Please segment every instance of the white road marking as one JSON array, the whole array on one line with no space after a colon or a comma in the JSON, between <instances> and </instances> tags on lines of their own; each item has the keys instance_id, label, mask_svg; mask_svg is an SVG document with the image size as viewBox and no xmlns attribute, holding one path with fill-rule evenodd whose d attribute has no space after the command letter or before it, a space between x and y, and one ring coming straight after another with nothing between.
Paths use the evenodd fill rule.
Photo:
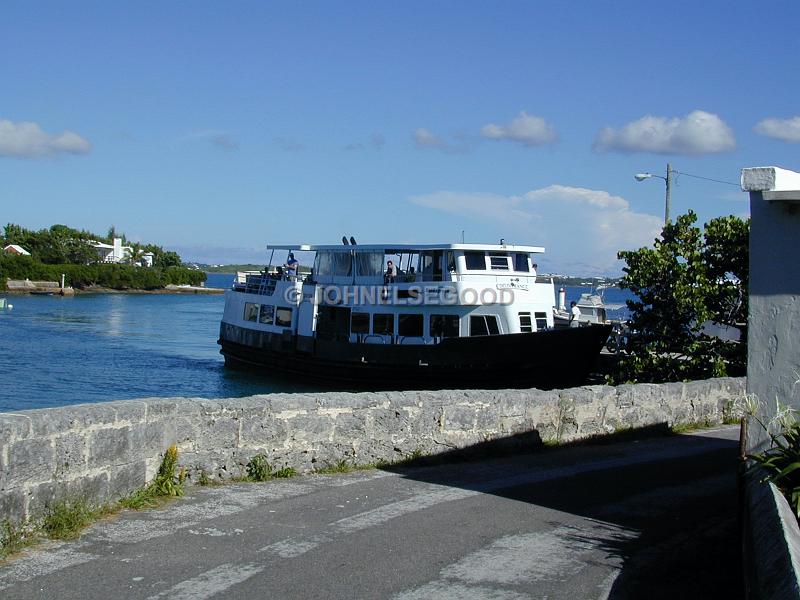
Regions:
<instances>
[{"instance_id":1,"label":"white road marking","mask_svg":"<svg viewBox=\"0 0 800 600\"><path fill-rule=\"evenodd\" d=\"M42 551L33 551L29 554L16 559L0 571L0 591L23 581L28 581L38 577L42 577L72 566L91 561L99 557L95 555L77 551L80 545L74 543L70 544L62 543L55 548Z\"/></svg>"},{"instance_id":2,"label":"white road marking","mask_svg":"<svg viewBox=\"0 0 800 600\"><path fill-rule=\"evenodd\" d=\"M224 564L205 572L193 578L185 580L154 596L150 596L147 600L157 600L165 598L172 600L205 600L223 592L261 572L265 569L265 565L245 564Z\"/></svg>"},{"instance_id":3,"label":"white road marking","mask_svg":"<svg viewBox=\"0 0 800 600\"><path fill-rule=\"evenodd\" d=\"M433 596L431 591L457 589L456 595L442 597L487 598L516 598L521 591L529 592L532 586L540 582L553 583L566 581L590 566L605 575L598 585L602 591L609 578L608 571L615 575L619 571L621 559L603 549L608 545L618 544L636 537L636 532L608 523L586 519L578 526L560 526L550 531L525 533L502 537L440 570L439 578L422 586L406 590L395 596L395 600L411 600Z\"/></svg>"}]
</instances>

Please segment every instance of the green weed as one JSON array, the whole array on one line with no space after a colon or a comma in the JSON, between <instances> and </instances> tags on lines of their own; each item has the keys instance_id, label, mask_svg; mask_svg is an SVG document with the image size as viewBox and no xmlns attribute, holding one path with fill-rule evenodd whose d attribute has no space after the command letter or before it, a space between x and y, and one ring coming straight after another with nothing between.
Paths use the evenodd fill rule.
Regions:
<instances>
[{"instance_id":1,"label":"green weed","mask_svg":"<svg viewBox=\"0 0 800 600\"><path fill-rule=\"evenodd\" d=\"M4 520L0 525L0 561L30 545L35 542L36 536L35 532L26 531L23 526L13 524L8 520Z\"/></svg>"},{"instance_id":2,"label":"green weed","mask_svg":"<svg viewBox=\"0 0 800 600\"><path fill-rule=\"evenodd\" d=\"M100 516L107 513L108 509L93 507L84 498L65 498L53 502L48 508L42 520L41 530L48 538L58 540L67 540L76 538L82 530L92 523Z\"/></svg>"},{"instance_id":3,"label":"green weed","mask_svg":"<svg viewBox=\"0 0 800 600\"><path fill-rule=\"evenodd\" d=\"M268 463L266 455L262 454L258 454L251 459L246 466L247 474L247 478L252 481L261 482L269 480L272 476L272 466Z\"/></svg>"}]
</instances>

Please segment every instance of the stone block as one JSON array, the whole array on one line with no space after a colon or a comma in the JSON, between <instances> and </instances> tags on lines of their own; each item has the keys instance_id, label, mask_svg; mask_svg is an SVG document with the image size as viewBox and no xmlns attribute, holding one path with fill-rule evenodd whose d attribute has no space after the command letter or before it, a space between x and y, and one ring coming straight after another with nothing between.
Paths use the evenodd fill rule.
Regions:
<instances>
[{"instance_id":1,"label":"stone block","mask_svg":"<svg viewBox=\"0 0 800 600\"><path fill-rule=\"evenodd\" d=\"M138 460L127 464L112 467L108 470L107 479L107 497L112 500L120 498L125 496L136 490L145 486L147 482L147 465L145 460Z\"/></svg>"},{"instance_id":2,"label":"stone block","mask_svg":"<svg viewBox=\"0 0 800 600\"><path fill-rule=\"evenodd\" d=\"M72 480L61 481L57 482L56 493L56 500L83 500L93 506L99 506L108 503L110 499L109 488L109 474L105 473L97 473Z\"/></svg>"},{"instance_id":3,"label":"stone block","mask_svg":"<svg viewBox=\"0 0 800 600\"><path fill-rule=\"evenodd\" d=\"M115 424L141 423L145 421L148 408L147 403L143 401L133 400L108 403L115 412L116 417Z\"/></svg>"},{"instance_id":4,"label":"stone block","mask_svg":"<svg viewBox=\"0 0 800 600\"><path fill-rule=\"evenodd\" d=\"M5 490L0 489L0 522L7 520L14 525L22 524L28 516L27 507L27 496L22 488L16 488L12 490Z\"/></svg>"},{"instance_id":5,"label":"stone block","mask_svg":"<svg viewBox=\"0 0 800 600\"><path fill-rule=\"evenodd\" d=\"M4 444L32 436L32 418L25 413L0 413L0 444Z\"/></svg>"},{"instance_id":6,"label":"stone block","mask_svg":"<svg viewBox=\"0 0 800 600\"><path fill-rule=\"evenodd\" d=\"M239 419L221 417L217 415L206 415L200 422L197 432L196 446L198 450L219 449L225 449L236 448L239 444Z\"/></svg>"},{"instance_id":7,"label":"stone block","mask_svg":"<svg viewBox=\"0 0 800 600\"><path fill-rule=\"evenodd\" d=\"M48 409L43 409L29 412L32 418L32 432L34 436L45 436L59 434L69 430L84 431L88 428L99 425L106 425L113 426L116 420L116 411L104 403L84 404Z\"/></svg>"},{"instance_id":8,"label":"stone block","mask_svg":"<svg viewBox=\"0 0 800 600\"><path fill-rule=\"evenodd\" d=\"M170 398L150 398L142 400L146 406L147 421L155 421L167 419L171 419L186 412L191 407L180 399Z\"/></svg>"},{"instance_id":9,"label":"stone block","mask_svg":"<svg viewBox=\"0 0 800 600\"><path fill-rule=\"evenodd\" d=\"M8 444L8 456L6 468L0 475L0 489L7 490L23 485L39 483L49 481L53 478L56 469L55 450L50 440L30 439L25 439Z\"/></svg>"},{"instance_id":10,"label":"stone block","mask_svg":"<svg viewBox=\"0 0 800 600\"><path fill-rule=\"evenodd\" d=\"M286 439L289 430L287 421L273 418L271 415L258 419L247 419L242 422L241 427L241 435L240 444L245 447L250 446L262 446L266 447L274 445L277 441L281 441Z\"/></svg>"},{"instance_id":11,"label":"stone block","mask_svg":"<svg viewBox=\"0 0 800 600\"><path fill-rule=\"evenodd\" d=\"M89 445L87 463L90 468L104 467L123 464L130 461L133 455L139 451L131 437L131 428L127 426L97 430L92 433Z\"/></svg>"},{"instance_id":12,"label":"stone block","mask_svg":"<svg viewBox=\"0 0 800 600\"><path fill-rule=\"evenodd\" d=\"M70 473L78 473L82 471L86 468L89 451L88 446L87 434L77 431L70 430L58 436L53 439L53 445L55 452L55 464L53 465L54 471L59 477Z\"/></svg>"},{"instance_id":13,"label":"stone block","mask_svg":"<svg viewBox=\"0 0 800 600\"><path fill-rule=\"evenodd\" d=\"M315 414L302 414L287 420L287 426L290 439L303 440L316 440L325 441L330 439L333 435L335 424L335 419L329 416L322 416Z\"/></svg>"}]
</instances>

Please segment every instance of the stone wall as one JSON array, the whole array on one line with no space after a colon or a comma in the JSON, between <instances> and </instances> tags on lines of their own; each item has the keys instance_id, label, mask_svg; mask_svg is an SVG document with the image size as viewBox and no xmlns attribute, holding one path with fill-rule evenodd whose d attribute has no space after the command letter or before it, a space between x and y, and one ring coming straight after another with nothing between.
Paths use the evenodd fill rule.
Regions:
<instances>
[{"instance_id":1,"label":"stone wall","mask_svg":"<svg viewBox=\"0 0 800 600\"><path fill-rule=\"evenodd\" d=\"M520 435L527 441L566 441L658 424L721 423L732 403L744 394L745 379L722 378L713 380L655 385L592 386L552 391L531 390L281 394L219 400L184 398L158 398L83 405L0 414L0 520L20 521L40 514L54 498L79 495L98 503L124 496L153 478L166 448L177 442L181 463L195 479L203 472L209 477L223 479L243 475L249 459L263 452L275 469L290 466L303 473L343 461L360 464L399 460L416 452L435 454Z\"/></svg>"}]
</instances>

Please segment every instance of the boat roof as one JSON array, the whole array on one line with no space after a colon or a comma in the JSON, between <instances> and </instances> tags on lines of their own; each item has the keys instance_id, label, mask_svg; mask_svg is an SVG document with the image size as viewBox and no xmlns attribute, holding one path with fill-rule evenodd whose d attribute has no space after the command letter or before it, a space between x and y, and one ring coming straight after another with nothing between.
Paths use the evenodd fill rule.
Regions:
<instances>
[{"instance_id":1,"label":"boat roof","mask_svg":"<svg viewBox=\"0 0 800 600\"><path fill-rule=\"evenodd\" d=\"M326 251L341 252L346 251L383 252L396 253L415 252L433 250L491 251L503 251L537 253L544 253L544 247L536 246L505 244L465 244L370 244L346 245L342 244L324 245L299 244L293 245L278 244L274 245L267 245L267 250L306 251Z\"/></svg>"}]
</instances>

